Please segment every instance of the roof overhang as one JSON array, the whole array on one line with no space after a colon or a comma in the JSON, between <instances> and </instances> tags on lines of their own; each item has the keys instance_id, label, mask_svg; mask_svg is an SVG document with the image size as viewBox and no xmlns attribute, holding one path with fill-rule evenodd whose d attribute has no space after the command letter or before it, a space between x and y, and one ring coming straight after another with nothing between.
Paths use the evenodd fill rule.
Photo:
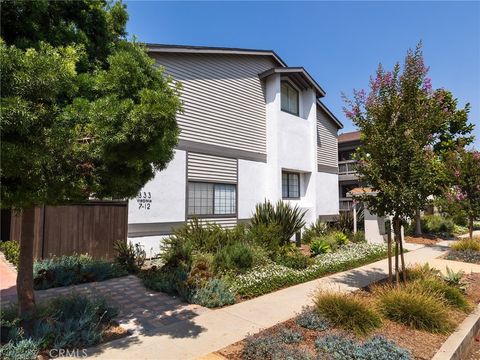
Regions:
<instances>
[{"instance_id":1,"label":"roof overhang","mask_svg":"<svg viewBox=\"0 0 480 360\"><path fill-rule=\"evenodd\" d=\"M276 67L263 72L259 74L259 78L262 79L267 77L273 74L278 74L282 75L287 76L298 86L303 90L310 88L314 88L318 97L323 97L326 93L310 75L303 67Z\"/></svg>"},{"instance_id":2,"label":"roof overhang","mask_svg":"<svg viewBox=\"0 0 480 360\"><path fill-rule=\"evenodd\" d=\"M353 197L357 196L362 195L376 196L378 193L379 192L372 189L373 188L365 187L358 187L353 189L347 193L347 197Z\"/></svg>"},{"instance_id":3,"label":"roof overhang","mask_svg":"<svg viewBox=\"0 0 480 360\"><path fill-rule=\"evenodd\" d=\"M221 54L244 55L250 55L271 56L280 66L285 67L287 66L285 62L272 50L243 49L241 48L231 48L217 47L197 46L174 45L162 44L158 44L146 43L145 45L150 53L188 53L211 54Z\"/></svg>"},{"instance_id":4,"label":"roof overhang","mask_svg":"<svg viewBox=\"0 0 480 360\"><path fill-rule=\"evenodd\" d=\"M338 127L340 129L342 129L344 127L343 123L339 121L337 117L318 99L317 100L317 104L332 120Z\"/></svg>"}]
</instances>

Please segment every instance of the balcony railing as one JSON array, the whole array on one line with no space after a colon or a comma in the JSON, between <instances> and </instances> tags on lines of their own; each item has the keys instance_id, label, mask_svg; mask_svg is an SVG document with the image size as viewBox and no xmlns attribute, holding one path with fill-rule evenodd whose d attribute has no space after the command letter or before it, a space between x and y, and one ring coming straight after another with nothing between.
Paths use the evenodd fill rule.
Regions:
<instances>
[{"instance_id":1,"label":"balcony railing","mask_svg":"<svg viewBox=\"0 0 480 360\"><path fill-rule=\"evenodd\" d=\"M356 160L348 160L346 161L338 161L339 171L339 175L355 174L356 172L355 166L356 164Z\"/></svg>"},{"instance_id":2,"label":"balcony railing","mask_svg":"<svg viewBox=\"0 0 480 360\"><path fill-rule=\"evenodd\" d=\"M351 211L353 206L353 199L351 198L340 198L339 201L339 210L342 211Z\"/></svg>"}]
</instances>

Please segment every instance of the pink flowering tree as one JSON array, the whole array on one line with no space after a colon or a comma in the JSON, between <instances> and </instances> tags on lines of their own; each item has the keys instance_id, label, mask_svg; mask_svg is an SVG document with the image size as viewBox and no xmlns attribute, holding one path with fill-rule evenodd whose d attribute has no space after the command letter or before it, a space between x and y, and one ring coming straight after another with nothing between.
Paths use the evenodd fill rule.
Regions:
<instances>
[{"instance_id":1,"label":"pink flowering tree","mask_svg":"<svg viewBox=\"0 0 480 360\"><path fill-rule=\"evenodd\" d=\"M452 182L450 186L445 187L445 197L448 202L456 205L461 210L467 214L468 218L469 235L472 239L473 231L473 222L480 217L480 152L475 150L469 151L460 148L458 151L449 153L446 159L446 170L449 171Z\"/></svg>"},{"instance_id":2,"label":"pink flowering tree","mask_svg":"<svg viewBox=\"0 0 480 360\"><path fill-rule=\"evenodd\" d=\"M438 187L438 176L442 163L439 153L448 151L451 146L471 141L461 134L455 127L461 128L468 135L467 115L469 110L468 105L463 109L457 111L457 104L451 93L443 89L433 90L431 81L427 76L428 69L424 64L420 43L415 50L408 50L403 66L397 63L391 71L386 71L380 64L375 76L371 78L369 91L361 90L354 90L352 99L344 96L345 103L344 112L361 131L362 146L356 152L358 174L360 182L366 184L375 192L375 196L364 194L357 198L366 204L370 211L380 216L393 216L393 226L396 251L395 260L396 278L399 282L399 274L405 271L399 272L399 253L401 260L401 266L404 271L404 263L401 238L401 224L414 215L427 204L427 198L436 192Z\"/></svg>"}]
</instances>

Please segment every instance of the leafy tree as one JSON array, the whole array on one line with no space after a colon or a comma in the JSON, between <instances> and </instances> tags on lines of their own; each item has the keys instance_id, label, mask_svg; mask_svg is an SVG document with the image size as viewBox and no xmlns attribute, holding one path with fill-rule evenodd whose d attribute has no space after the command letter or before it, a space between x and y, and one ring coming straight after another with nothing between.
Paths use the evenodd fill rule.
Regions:
<instances>
[{"instance_id":1,"label":"leafy tree","mask_svg":"<svg viewBox=\"0 0 480 360\"><path fill-rule=\"evenodd\" d=\"M455 204L463 211L467 214L468 218L469 235L471 239L473 235L473 222L480 217L480 152L474 150L468 151L460 147L457 151L448 153L446 157L446 169L450 174L451 178L454 179L451 184L444 189L446 199L451 203Z\"/></svg>"},{"instance_id":2,"label":"leafy tree","mask_svg":"<svg viewBox=\"0 0 480 360\"><path fill-rule=\"evenodd\" d=\"M375 193L375 197L366 193L359 196L359 200L365 202L370 211L380 216L393 216L393 226L396 250L395 262L397 282L399 279L398 257L401 253L402 268L404 269L403 251L400 232L402 222L414 217L417 210L423 208L427 202L427 198L437 190L441 161L435 150L435 145L441 148L448 148L447 144L466 141L455 129L455 124L466 124L469 106L457 111L457 104L451 93L443 89L432 90L431 82L427 75L428 70L424 64L420 43L414 51L408 50L402 69L399 63L394 66L393 71L385 71L380 64L375 77L370 79L370 89L368 96L365 90L354 90L353 100L345 97L346 105L344 112L362 132L362 145L357 151L359 182L367 184Z\"/></svg>"},{"instance_id":3,"label":"leafy tree","mask_svg":"<svg viewBox=\"0 0 480 360\"><path fill-rule=\"evenodd\" d=\"M2 160L1 183L1 207L10 207L22 212L22 233L18 271L17 288L21 314L30 315L35 309L32 283L34 206L62 204L94 198L132 198L144 184L154 176L155 172L164 169L172 158L179 131L176 121L176 113L181 110L178 87L157 68L142 46L124 38L127 15L125 8L119 2L111 5L103 1L80 1L56 2L42 1L38 2L24 1L2 3L2 36L0 40L1 112L1 154Z\"/></svg>"}]
</instances>

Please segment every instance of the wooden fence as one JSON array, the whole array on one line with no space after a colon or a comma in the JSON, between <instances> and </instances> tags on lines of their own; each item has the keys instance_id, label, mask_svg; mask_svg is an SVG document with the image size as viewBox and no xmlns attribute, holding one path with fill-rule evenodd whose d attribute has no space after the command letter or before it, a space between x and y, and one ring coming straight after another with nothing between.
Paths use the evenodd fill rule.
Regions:
<instances>
[{"instance_id":1,"label":"wooden fence","mask_svg":"<svg viewBox=\"0 0 480 360\"><path fill-rule=\"evenodd\" d=\"M37 260L55 255L57 256L87 253L96 258L112 259L115 254L113 247L115 240L127 241L128 215L128 201L92 201L86 203L63 206L48 206L35 208L34 234L34 256ZM20 241L22 220L21 214L12 213L11 222L11 240Z\"/></svg>"}]
</instances>

